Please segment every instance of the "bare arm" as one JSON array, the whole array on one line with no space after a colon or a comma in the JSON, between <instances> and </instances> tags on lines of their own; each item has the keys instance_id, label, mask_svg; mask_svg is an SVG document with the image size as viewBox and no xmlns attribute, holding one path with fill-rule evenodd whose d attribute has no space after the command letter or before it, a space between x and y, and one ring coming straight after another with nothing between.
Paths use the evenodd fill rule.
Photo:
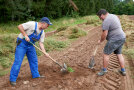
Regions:
<instances>
[{"instance_id":1,"label":"bare arm","mask_svg":"<svg viewBox=\"0 0 134 90\"><path fill-rule=\"evenodd\" d=\"M108 30L103 30L102 35L101 33L101 38L98 42L99 44L103 42L106 38L108 33Z\"/></svg>"},{"instance_id":2,"label":"bare arm","mask_svg":"<svg viewBox=\"0 0 134 90\"><path fill-rule=\"evenodd\" d=\"M46 51L44 47L44 44L41 42L39 42L39 45L41 49L45 54L46 52Z\"/></svg>"},{"instance_id":3,"label":"bare arm","mask_svg":"<svg viewBox=\"0 0 134 90\"><path fill-rule=\"evenodd\" d=\"M20 24L18 27L18 28L25 38L26 41L30 41L29 37L28 36L24 30L23 26Z\"/></svg>"},{"instance_id":4,"label":"bare arm","mask_svg":"<svg viewBox=\"0 0 134 90\"><path fill-rule=\"evenodd\" d=\"M39 45L41 49L47 57L48 56L50 55L46 52L46 51L44 47L44 44L41 42L39 42Z\"/></svg>"}]
</instances>

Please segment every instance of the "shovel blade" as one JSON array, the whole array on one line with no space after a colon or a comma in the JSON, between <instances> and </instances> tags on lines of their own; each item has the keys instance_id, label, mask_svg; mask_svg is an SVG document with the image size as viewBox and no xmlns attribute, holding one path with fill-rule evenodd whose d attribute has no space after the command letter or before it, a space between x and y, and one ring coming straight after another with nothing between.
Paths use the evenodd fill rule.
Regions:
<instances>
[{"instance_id":1,"label":"shovel blade","mask_svg":"<svg viewBox=\"0 0 134 90\"><path fill-rule=\"evenodd\" d=\"M64 62L63 66L66 70L67 68L67 66Z\"/></svg>"},{"instance_id":2,"label":"shovel blade","mask_svg":"<svg viewBox=\"0 0 134 90\"><path fill-rule=\"evenodd\" d=\"M67 73L67 69L63 68L61 70L62 73Z\"/></svg>"},{"instance_id":3,"label":"shovel blade","mask_svg":"<svg viewBox=\"0 0 134 90\"><path fill-rule=\"evenodd\" d=\"M67 70L67 66L64 62L62 69L61 70L62 73L67 73L68 71Z\"/></svg>"},{"instance_id":4,"label":"shovel blade","mask_svg":"<svg viewBox=\"0 0 134 90\"><path fill-rule=\"evenodd\" d=\"M88 68L93 69L95 64L94 55L90 60L90 62Z\"/></svg>"}]
</instances>

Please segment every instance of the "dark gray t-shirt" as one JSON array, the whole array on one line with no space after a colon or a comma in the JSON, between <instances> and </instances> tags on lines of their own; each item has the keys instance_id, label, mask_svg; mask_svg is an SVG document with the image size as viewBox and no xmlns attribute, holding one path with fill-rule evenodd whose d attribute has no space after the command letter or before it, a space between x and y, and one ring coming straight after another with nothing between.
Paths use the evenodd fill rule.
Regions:
<instances>
[{"instance_id":1,"label":"dark gray t-shirt","mask_svg":"<svg viewBox=\"0 0 134 90\"><path fill-rule=\"evenodd\" d=\"M108 30L108 34L106 38L106 40L109 40L107 41L112 40L113 40L113 41L122 39L126 38L125 34L122 29L119 18L115 15L113 14L108 14L108 15L104 20L102 25L102 29L104 30Z\"/></svg>"}]
</instances>

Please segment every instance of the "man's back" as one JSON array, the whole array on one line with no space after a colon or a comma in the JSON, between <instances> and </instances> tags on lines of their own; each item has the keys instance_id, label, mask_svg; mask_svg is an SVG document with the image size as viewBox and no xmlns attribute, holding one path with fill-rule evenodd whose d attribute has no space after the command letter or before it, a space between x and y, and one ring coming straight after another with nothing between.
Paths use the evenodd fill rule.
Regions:
<instances>
[{"instance_id":1,"label":"man's back","mask_svg":"<svg viewBox=\"0 0 134 90\"><path fill-rule=\"evenodd\" d=\"M115 15L111 14L107 14L109 15L104 19L102 26L103 31L104 30L108 30L108 34L106 39L109 40L119 40L125 38L125 34L122 29L119 18Z\"/></svg>"}]
</instances>

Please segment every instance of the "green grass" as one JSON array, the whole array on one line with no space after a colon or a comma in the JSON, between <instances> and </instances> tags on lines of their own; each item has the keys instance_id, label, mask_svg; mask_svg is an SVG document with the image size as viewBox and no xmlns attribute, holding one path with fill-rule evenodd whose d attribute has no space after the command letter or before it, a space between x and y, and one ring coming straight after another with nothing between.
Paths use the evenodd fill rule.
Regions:
<instances>
[{"instance_id":1,"label":"green grass","mask_svg":"<svg viewBox=\"0 0 134 90\"><path fill-rule=\"evenodd\" d=\"M47 37L44 42L44 46L47 53L48 52L56 50L63 50L61 49L68 47L66 46L70 45L70 42L68 41L59 41L57 40L53 37ZM42 52L37 49L36 48L36 52L38 56L41 56L42 54ZM37 42L36 45L37 46L39 47L39 45Z\"/></svg>"},{"instance_id":2,"label":"green grass","mask_svg":"<svg viewBox=\"0 0 134 90\"><path fill-rule=\"evenodd\" d=\"M77 38L87 35L87 32L82 30L78 26L71 26L66 28L66 27L58 28L57 31L60 31L60 32L56 33L56 36L55 36L56 38L58 37L64 37L64 40L69 39L69 41L71 41L71 39L73 39L76 40ZM58 36L56 37L56 36Z\"/></svg>"},{"instance_id":3,"label":"green grass","mask_svg":"<svg viewBox=\"0 0 134 90\"><path fill-rule=\"evenodd\" d=\"M82 36L85 36L87 33L86 32L81 30L78 28L74 28L70 31L72 31L68 38L71 39L78 38Z\"/></svg>"},{"instance_id":4,"label":"green grass","mask_svg":"<svg viewBox=\"0 0 134 90\"><path fill-rule=\"evenodd\" d=\"M3 68L9 68L11 65L11 61L9 57L1 57L0 60L0 62Z\"/></svg>"},{"instance_id":5,"label":"green grass","mask_svg":"<svg viewBox=\"0 0 134 90\"><path fill-rule=\"evenodd\" d=\"M123 50L125 55L127 55L128 59L134 60L134 48L130 48L132 49L127 49Z\"/></svg>"},{"instance_id":6,"label":"green grass","mask_svg":"<svg viewBox=\"0 0 134 90\"><path fill-rule=\"evenodd\" d=\"M98 19L100 21L98 17L95 15L91 15L91 16L77 17L78 18L65 17L57 19L52 20L50 21L54 24L50 26L49 25L48 29L45 30L45 32L53 31L58 29L59 27L70 26L74 26L78 24L85 23L89 20L91 20L91 19L96 22ZM24 23L28 21L23 21L25 22L12 22L5 24L0 24L0 33L3 34L10 34L11 32L11 34L15 33L16 34L20 33L20 32L17 27L18 25Z\"/></svg>"},{"instance_id":7,"label":"green grass","mask_svg":"<svg viewBox=\"0 0 134 90\"><path fill-rule=\"evenodd\" d=\"M129 58L127 59L134 60L134 46L133 48L134 40L134 30L133 32L134 28L134 21L129 19L127 15L121 15L120 18L121 23L124 31L125 31L126 35L126 38L127 48L124 48L123 51L123 53Z\"/></svg>"},{"instance_id":8,"label":"green grass","mask_svg":"<svg viewBox=\"0 0 134 90\"><path fill-rule=\"evenodd\" d=\"M47 52L55 50L60 50L68 46L69 45L69 41L57 41L56 39L49 37L45 39L44 45L46 49Z\"/></svg>"},{"instance_id":9,"label":"green grass","mask_svg":"<svg viewBox=\"0 0 134 90\"><path fill-rule=\"evenodd\" d=\"M9 73L10 70L0 70L0 76L7 75L5 74Z\"/></svg>"},{"instance_id":10,"label":"green grass","mask_svg":"<svg viewBox=\"0 0 134 90\"><path fill-rule=\"evenodd\" d=\"M9 68L10 67L12 62L14 58L15 46L16 46L15 42L16 40L16 36L14 35L10 35L6 34L8 35L2 35L4 36L0 37L0 44L1 42L0 49L0 65L4 68Z\"/></svg>"},{"instance_id":11,"label":"green grass","mask_svg":"<svg viewBox=\"0 0 134 90\"><path fill-rule=\"evenodd\" d=\"M51 31L57 30L58 28L68 26L74 26L78 24L85 23L87 22L87 20L80 17L76 18L75 18L63 17L65 18L55 19L57 20L52 20L53 25L49 27L46 31L46 32Z\"/></svg>"},{"instance_id":12,"label":"green grass","mask_svg":"<svg viewBox=\"0 0 134 90\"><path fill-rule=\"evenodd\" d=\"M57 31L59 32L62 31L66 30L68 27L69 26L63 26L65 27L61 27L56 30Z\"/></svg>"},{"instance_id":13,"label":"green grass","mask_svg":"<svg viewBox=\"0 0 134 90\"><path fill-rule=\"evenodd\" d=\"M10 34L11 32L11 34L15 33L16 34L20 33L20 32L17 27L19 24L24 23L22 22L11 22L4 24L5 23L1 24L0 25L0 33L3 34Z\"/></svg>"}]
</instances>

